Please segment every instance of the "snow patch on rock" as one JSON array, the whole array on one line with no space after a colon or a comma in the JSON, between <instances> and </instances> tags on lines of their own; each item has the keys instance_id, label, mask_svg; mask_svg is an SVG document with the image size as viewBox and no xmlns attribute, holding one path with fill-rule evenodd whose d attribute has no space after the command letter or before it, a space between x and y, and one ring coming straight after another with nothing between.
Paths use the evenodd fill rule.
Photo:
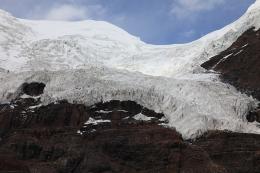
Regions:
<instances>
[{"instance_id":1,"label":"snow patch on rock","mask_svg":"<svg viewBox=\"0 0 260 173\"><path fill-rule=\"evenodd\" d=\"M97 120L93 118L90 117L88 121L85 123L83 124L86 125L96 125L104 123L109 123L112 121L110 120L104 120L100 119L102 120Z\"/></svg>"},{"instance_id":2,"label":"snow patch on rock","mask_svg":"<svg viewBox=\"0 0 260 173\"><path fill-rule=\"evenodd\" d=\"M138 114L133 117L135 120L142 121L150 121L154 118L153 117L149 117L141 113Z\"/></svg>"}]
</instances>

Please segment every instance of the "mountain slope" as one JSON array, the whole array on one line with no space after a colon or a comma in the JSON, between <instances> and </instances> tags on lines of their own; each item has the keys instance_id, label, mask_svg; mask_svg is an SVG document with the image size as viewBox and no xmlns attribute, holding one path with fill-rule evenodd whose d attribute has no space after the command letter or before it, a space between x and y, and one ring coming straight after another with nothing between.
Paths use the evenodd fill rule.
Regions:
<instances>
[{"instance_id":1,"label":"mountain slope","mask_svg":"<svg viewBox=\"0 0 260 173\"><path fill-rule=\"evenodd\" d=\"M248 124L246 117L248 112L256 107L257 101L252 98L240 93L232 86L222 83L216 73L209 73L199 65L203 62L225 50L245 32L252 27L260 28L260 1L257 0L242 17L232 24L218 31L212 33L194 42L182 45L155 46L146 44L122 30L108 23L93 21L70 22L31 21L15 18L2 11L0 17L6 21L0 24L11 29L2 30L0 35L6 35L13 39L4 40L6 45L11 44L10 51L3 51L3 56L0 57L0 65L2 69L0 81L0 99L1 103L9 102L18 97L24 83L39 82L44 83L46 87L41 98L44 105L64 99L70 102L83 103L88 106L102 101L119 100L130 100L142 105L159 113L164 113L169 122L167 126L174 127L182 134L185 139L195 138L210 130L226 130L249 133L260 133L257 124ZM13 36L12 26L20 37ZM7 23L13 23L10 27Z\"/></svg>"},{"instance_id":2,"label":"mountain slope","mask_svg":"<svg viewBox=\"0 0 260 173\"><path fill-rule=\"evenodd\" d=\"M153 172L174 173L260 173L260 137L259 82L260 44L259 40L260 22L260 0L257 0L242 17L235 22L194 42L182 45L155 46L147 44L117 27L105 22L90 21L72 22L32 21L14 18L8 13L0 10L0 150L0 172L33 173L80 173L84 172L99 173L149 173Z\"/></svg>"}]
</instances>

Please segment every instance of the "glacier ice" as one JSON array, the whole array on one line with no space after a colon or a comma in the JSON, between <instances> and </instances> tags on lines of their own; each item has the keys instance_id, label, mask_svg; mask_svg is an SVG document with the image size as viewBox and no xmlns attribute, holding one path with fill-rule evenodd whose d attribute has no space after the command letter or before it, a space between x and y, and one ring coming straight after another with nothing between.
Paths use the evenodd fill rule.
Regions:
<instances>
[{"instance_id":1,"label":"glacier ice","mask_svg":"<svg viewBox=\"0 0 260 173\"><path fill-rule=\"evenodd\" d=\"M148 108L165 114L169 122L168 127L174 127L182 134L184 138L193 138L204 133L208 130L212 130L216 129L221 130L230 130L239 132L258 133L260 132L256 125L250 124L245 119L247 112L253 108L256 103L254 99L240 93L233 87L218 81L212 81L181 79L175 79L171 78L146 75L139 73L129 73L129 71L112 69L103 67L89 67L89 68L77 70L53 71L23 72L19 74L11 73L2 76L0 80L1 85L0 94L2 101L8 101L11 96L15 97L20 86L25 82L29 83L35 81L46 83L44 93L41 97L44 104L46 104L60 100L66 99L70 102L82 103L89 106L102 101L119 100L132 100Z\"/></svg>"}]
</instances>

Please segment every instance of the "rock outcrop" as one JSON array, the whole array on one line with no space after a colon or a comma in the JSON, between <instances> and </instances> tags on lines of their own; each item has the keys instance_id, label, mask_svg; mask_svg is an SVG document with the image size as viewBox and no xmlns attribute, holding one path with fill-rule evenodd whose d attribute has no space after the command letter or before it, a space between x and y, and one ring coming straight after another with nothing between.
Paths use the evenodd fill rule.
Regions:
<instances>
[{"instance_id":1,"label":"rock outcrop","mask_svg":"<svg viewBox=\"0 0 260 173\"><path fill-rule=\"evenodd\" d=\"M96 173L121 172L132 173L136 172L189 173L225 173L226 169L212 161L208 153L201 148L184 141L181 136L173 129L168 129L163 126L165 122L163 114L159 114L131 101L112 101L98 104L88 107L78 104L71 104L65 101L61 101L44 106L40 102L39 98L31 97L27 96L26 98L19 98L9 104L1 105L0 122L1 137L0 146L0 172L33 173L76 173L87 172Z\"/></svg>"},{"instance_id":2,"label":"rock outcrop","mask_svg":"<svg viewBox=\"0 0 260 173\"><path fill-rule=\"evenodd\" d=\"M199 146L208 153L213 162L226 168L227 173L258 173L260 170L260 136L253 134L244 134L228 132L214 131L213 132L209 132L202 137L197 140L192 144Z\"/></svg>"},{"instance_id":3,"label":"rock outcrop","mask_svg":"<svg viewBox=\"0 0 260 173\"><path fill-rule=\"evenodd\" d=\"M220 73L223 81L229 83L233 85L243 92L253 96L259 100L260 100L260 41L260 30L256 31L252 28L239 37L237 41L232 44L227 50L212 58L201 66L209 70L214 70Z\"/></svg>"},{"instance_id":4,"label":"rock outcrop","mask_svg":"<svg viewBox=\"0 0 260 173\"><path fill-rule=\"evenodd\" d=\"M32 96L37 96L43 94L45 86L45 84L43 83L31 82L33 83L24 83L22 86L22 92L25 94Z\"/></svg>"}]
</instances>

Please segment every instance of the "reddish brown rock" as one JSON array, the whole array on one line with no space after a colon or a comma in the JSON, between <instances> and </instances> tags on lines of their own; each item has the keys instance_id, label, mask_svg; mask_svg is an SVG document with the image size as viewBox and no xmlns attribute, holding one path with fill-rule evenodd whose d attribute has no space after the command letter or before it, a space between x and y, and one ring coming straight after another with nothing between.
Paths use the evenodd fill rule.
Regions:
<instances>
[{"instance_id":1,"label":"reddish brown rock","mask_svg":"<svg viewBox=\"0 0 260 173\"><path fill-rule=\"evenodd\" d=\"M256 31L254 29L250 29L239 37L237 41L232 44L229 48L211 59L203 64L201 66L209 70L211 69L220 72L222 80L233 85L243 92L253 96L259 100L260 100L260 30Z\"/></svg>"},{"instance_id":2,"label":"reddish brown rock","mask_svg":"<svg viewBox=\"0 0 260 173\"><path fill-rule=\"evenodd\" d=\"M225 168L230 173L256 173L260 172L260 135L250 134L244 134L227 132L216 131L210 132L206 134L195 142L193 144L199 146L209 154L212 161L217 164Z\"/></svg>"},{"instance_id":3,"label":"reddish brown rock","mask_svg":"<svg viewBox=\"0 0 260 173\"><path fill-rule=\"evenodd\" d=\"M191 143L184 141L181 136L175 130L164 128L158 125L163 114L158 114L139 105L133 102L127 101L123 102L113 101L106 103L102 103L89 107L83 105L71 104L65 101L40 107L35 108L33 112L28 111L28 107L39 104L39 100L29 99L19 99L8 105L1 105L0 122L0 127L5 128L5 133L1 133L0 152L0 172L10 172L25 173L29 172L42 173L46 172L55 173L80 173L84 172L99 173L117 172L134 173L149 173L153 172L168 173L254 173L260 172L260 135L232 133L228 132L211 132ZM94 125L83 125L89 117L97 119L100 118L112 121L109 125L100 124ZM146 116L155 118L149 122L138 121L131 118L137 113L143 112ZM80 130L81 134L76 133Z\"/></svg>"},{"instance_id":4,"label":"reddish brown rock","mask_svg":"<svg viewBox=\"0 0 260 173\"><path fill-rule=\"evenodd\" d=\"M201 148L185 142L182 138L175 130L164 128L158 125L164 114L158 114L135 103L130 101L113 101L105 103L100 103L90 107L86 107L83 105L70 104L64 101L46 106L36 107L33 111L28 108L39 104L39 100L29 99L19 99L8 105L1 105L0 126L5 131L1 134L0 151L0 157L4 159L7 155L11 158L1 162L0 171L25 173L29 172L42 173L46 172L55 173L81 173L85 172L96 173L107 173L111 172L126 173L151 173L155 172L166 173L226 173L225 168L214 163L206 152ZM111 124L83 125L89 117L95 119L110 120ZM142 113L148 117L152 117L151 121L138 121L132 118L138 113ZM80 134L76 133L80 130Z\"/></svg>"},{"instance_id":5,"label":"reddish brown rock","mask_svg":"<svg viewBox=\"0 0 260 173\"><path fill-rule=\"evenodd\" d=\"M32 96L38 96L42 94L43 94L45 86L45 84L43 83L34 82L30 83L24 83L21 88L22 89L22 93Z\"/></svg>"}]
</instances>

